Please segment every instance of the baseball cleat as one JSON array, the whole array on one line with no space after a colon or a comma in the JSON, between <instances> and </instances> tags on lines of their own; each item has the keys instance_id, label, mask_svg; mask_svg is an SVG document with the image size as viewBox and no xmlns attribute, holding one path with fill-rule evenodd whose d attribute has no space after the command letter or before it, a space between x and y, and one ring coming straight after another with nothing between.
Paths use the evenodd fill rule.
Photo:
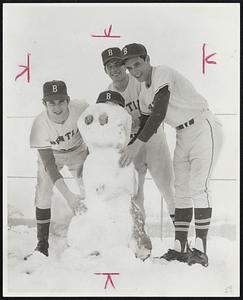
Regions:
<instances>
[{"instance_id":1,"label":"baseball cleat","mask_svg":"<svg viewBox=\"0 0 243 300\"><path fill-rule=\"evenodd\" d=\"M205 267L209 266L208 265L208 257L206 253L204 253L197 249L193 248L193 249L190 255L189 254L188 262L187 260L188 265L199 264L200 264Z\"/></svg>"},{"instance_id":2,"label":"baseball cleat","mask_svg":"<svg viewBox=\"0 0 243 300\"><path fill-rule=\"evenodd\" d=\"M182 262L187 262L189 255L190 255L189 252L179 252L173 249L169 249L165 254L160 257L160 259L164 259L168 261L171 261L176 260Z\"/></svg>"},{"instance_id":3,"label":"baseball cleat","mask_svg":"<svg viewBox=\"0 0 243 300\"><path fill-rule=\"evenodd\" d=\"M49 256L48 249L46 248L41 248L37 246L33 252L29 254L24 257L24 260L27 260L37 251L43 254L48 257Z\"/></svg>"}]
</instances>

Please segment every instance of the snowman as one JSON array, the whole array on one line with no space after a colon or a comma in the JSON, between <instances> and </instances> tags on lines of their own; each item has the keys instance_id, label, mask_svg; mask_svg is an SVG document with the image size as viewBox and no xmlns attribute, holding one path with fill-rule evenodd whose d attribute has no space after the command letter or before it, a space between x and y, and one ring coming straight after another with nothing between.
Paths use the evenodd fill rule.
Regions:
<instances>
[{"instance_id":1,"label":"snowman","mask_svg":"<svg viewBox=\"0 0 243 300\"><path fill-rule=\"evenodd\" d=\"M88 146L89 154L83 166L83 179L85 191L85 203L88 209L85 213L77 214L71 220L67 236L67 241L69 246L76 249L84 255L97 255L111 252L117 248L132 249L134 244L132 236L133 226L133 222L131 214L131 200L136 195L138 188L138 176L133 163L123 168L119 166L120 153L130 140L131 127L132 123L131 117L124 108L126 102L119 93L112 91L105 91L100 94L96 104L90 105L83 113L78 121L78 127L86 145Z\"/></svg>"}]
</instances>

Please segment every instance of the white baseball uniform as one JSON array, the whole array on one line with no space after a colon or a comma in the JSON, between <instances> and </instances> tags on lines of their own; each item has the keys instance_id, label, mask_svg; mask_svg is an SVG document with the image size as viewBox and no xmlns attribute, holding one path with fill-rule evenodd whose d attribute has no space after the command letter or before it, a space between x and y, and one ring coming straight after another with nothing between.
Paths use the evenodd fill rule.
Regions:
<instances>
[{"instance_id":1,"label":"white baseball uniform","mask_svg":"<svg viewBox=\"0 0 243 300\"><path fill-rule=\"evenodd\" d=\"M158 66L152 68L151 84L148 88L143 82L140 95L140 106L142 113L150 115L153 107L153 100L156 93L165 86L168 86L170 93L170 97L164 122L177 129L176 134L176 144L173 161L175 177L175 196L177 208L186 208L192 206L192 199L194 203L194 207L198 207L202 208L211 207L209 185L210 176L220 148L222 143L222 132L221 125L209 109L207 102L201 95L197 93L190 81L188 80L178 72L166 66ZM180 130L178 126L185 128Z\"/></svg>"},{"instance_id":2,"label":"white baseball uniform","mask_svg":"<svg viewBox=\"0 0 243 300\"><path fill-rule=\"evenodd\" d=\"M30 144L31 148L42 149L52 149L55 159L56 165L59 171L65 166L67 166L70 172L78 182L79 187L82 188L80 185L82 181L80 177L81 170L85 159L87 155L87 148L81 136L77 126L77 121L83 111L87 108L88 104L84 101L73 100L68 103L69 115L67 120L62 124L58 124L50 120L46 110L41 113L35 118L31 129L30 138ZM53 184L45 169L41 159L38 154L37 187L36 185L35 204L40 208L50 208L53 191Z\"/></svg>"},{"instance_id":3,"label":"white baseball uniform","mask_svg":"<svg viewBox=\"0 0 243 300\"><path fill-rule=\"evenodd\" d=\"M175 207L174 202L173 170L172 163L168 146L163 128L160 127L147 143L141 149L134 161L137 170L139 174L139 191L136 200L144 214L144 198L143 187L147 170L148 169L156 185L167 204L168 210L170 215L173 215ZM140 118L141 114L140 107L140 96L141 84L132 76L128 73L129 79L128 85L123 93L115 88L112 82L107 89L113 90L120 93L125 100L126 108L127 112L132 116L132 133L131 138L138 132L140 124Z\"/></svg>"}]
</instances>

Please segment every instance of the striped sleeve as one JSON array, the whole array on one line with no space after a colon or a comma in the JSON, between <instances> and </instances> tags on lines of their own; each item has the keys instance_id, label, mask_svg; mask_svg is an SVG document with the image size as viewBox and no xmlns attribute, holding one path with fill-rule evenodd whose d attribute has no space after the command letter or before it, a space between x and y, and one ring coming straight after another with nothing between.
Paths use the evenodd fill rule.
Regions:
<instances>
[{"instance_id":1,"label":"striped sleeve","mask_svg":"<svg viewBox=\"0 0 243 300\"><path fill-rule=\"evenodd\" d=\"M172 76L171 69L165 66L158 66L156 69L155 75L153 79L153 84L154 96L163 88L168 85L168 89L171 93L172 80Z\"/></svg>"}]
</instances>

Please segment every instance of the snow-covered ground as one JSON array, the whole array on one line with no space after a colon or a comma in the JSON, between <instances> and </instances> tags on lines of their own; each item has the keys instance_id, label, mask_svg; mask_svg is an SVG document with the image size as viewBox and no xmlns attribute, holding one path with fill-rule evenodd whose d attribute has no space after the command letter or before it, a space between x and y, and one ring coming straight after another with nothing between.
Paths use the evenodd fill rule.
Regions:
<instances>
[{"instance_id":1,"label":"snow-covered ground","mask_svg":"<svg viewBox=\"0 0 243 300\"><path fill-rule=\"evenodd\" d=\"M168 263L157 260L147 260L143 262L135 258L132 253L122 248L118 248L111 253L100 256L81 258L72 248L68 248L66 242L65 229L61 235L51 234L50 239L50 255L37 269L33 264L23 260L23 256L32 252L36 244L36 228L24 225L10 227L8 231L8 251L7 278L5 278L6 288L8 295L29 296L83 296L87 295L102 296L114 295L150 296L237 296L239 291L238 278L239 267L237 258L238 252L238 243L234 240L218 237L209 238L208 245L209 265L206 269L200 265L189 266L183 263L173 262ZM153 238L153 256L158 256L165 252L173 243L173 238ZM108 272L120 274L111 276L114 288L109 280L105 289L107 275L98 275L94 273L106 273Z\"/></svg>"},{"instance_id":2,"label":"snow-covered ground","mask_svg":"<svg viewBox=\"0 0 243 300\"><path fill-rule=\"evenodd\" d=\"M84 258L72 249L67 247L66 238L68 224L72 217L71 213L65 201L55 192L52 204L52 222L50 230L50 255L47 260L42 266L36 269L34 265L23 260L24 256L32 252L36 245L36 226L34 218L34 211L33 200L34 190L31 195L26 195L25 202L14 203L8 206L8 229L5 236L5 255L4 264L6 276L4 278L5 284L4 288L7 295L30 296L45 296L49 295L66 296L82 296L89 295L100 296L117 295L146 296L237 296L239 292L239 239L237 222L231 217L232 211L229 209L228 218L221 212L220 197L215 197L215 212L209 232L208 250L209 262L208 269L198 265L189 266L178 262L163 263L158 260L153 261L149 260L143 262L135 258L131 252L123 248L114 249L112 254L108 248L105 256ZM152 238L153 248L152 257L159 256L173 246L173 227L164 204L162 238L161 242L160 196L151 180L146 180L145 189L145 202L147 230ZM119 273L119 275L113 275L112 279L115 289L109 281L105 290L107 276L94 274L108 272ZM193 222L189 234L189 240L194 244L194 227ZM70 188L75 191L74 181L69 180ZM218 186L214 185L216 191Z\"/></svg>"}]
</instances>

